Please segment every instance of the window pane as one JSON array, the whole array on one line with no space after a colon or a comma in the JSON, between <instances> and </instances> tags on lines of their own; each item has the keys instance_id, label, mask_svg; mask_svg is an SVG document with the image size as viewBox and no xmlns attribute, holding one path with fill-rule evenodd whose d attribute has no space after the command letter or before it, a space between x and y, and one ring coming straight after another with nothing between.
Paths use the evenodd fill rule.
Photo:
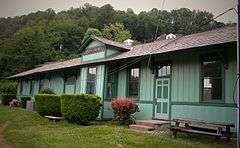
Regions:
<instances>
[{"instance_id":1,"label":"window pane","mask_svg":"<svg viewBox=\"0 0 240 148\"><path fill-rule=\"evenodd\" d=\"M203 86L204 87L203 90L203 99L204 101L215 100L221 100L222 98L222 79L204 78L203 83L204 83Z\"/></svg>"},{"instance_id":2,"label":"window pane","mask_svg":"<svg viewBox=\"0 0 240 148\"><path fill-rule=\"evenodd\" d=\"M158 67L157 76L160 77L167 76L171 74L171 67L169 66L160 66Z\"/></svg>"},{"instance_id":3,"label":"window pane","mask_svg":"<svg viewBox=\"0 0 240 148\"><path fill-rule=\"evenodd\" d=\"M139 83L140 69L138 68L133 68L129 70L129 75L128 90L128 95L131 96L138 96L139 87Z\"/></svg>"},{"instance_id":4,"label":"window pane","mask_svg":"<svg viewBox=\"0 0 240 148\"><path fill-rule=\"evenodd\" d=\"M204 77L221 77L221 63L218 61L206 61L208 62L203 62L203 71Z\"/></svg>"},{"instance_id":5,"label":"window pane","mask_svg":"<svg viewBox=\"0 0 240 148\"><path fill-rule=\"evenodd\" d=\"M96 77L96 68L89 68L88 70L88 74L87 79L91 81L95 81Z\"/></svg>"},{"instance_id":6,"label":"window pane","mask_svg":"<svg viewBox=\"0 0 240 148\"><path fill-rule=\"evenodd\" d=\"M130 81L131 80L138 80L139 76L139 68L133 68L135 69L131 69Z\"/></svg>"},{"instance_id":7,"label":"window pane","mask_svg":"<svg viewBox=\"0 0 240 148\"><path fill-rule=\"evenodd\" d=\"M86 93L90 94L94 94L95 92L95 83L91 82L87 82L87 88Z\"/></svg>"},{"instance_id":8,"label":"window pane","mask_svg":"<svg viewBox=\"0 0 240 148\"><path fill-rule=\"evenodd\" d=\"M87 78L87 82L86 93L93 94L95 93L95 89L96 85L95 87L96 77L96 67L92 68L89 68L88 71Z\"/></svg>"},{"instance_id":9,"label":"window pane","mask_svg":"<svg viewBox=\"0 0 240 148\"><path fill-rule=\"evenodd\" d=\"M129 95L132 96L138 96L138 82L129 82Z\"/></svg>"}]
</instances>

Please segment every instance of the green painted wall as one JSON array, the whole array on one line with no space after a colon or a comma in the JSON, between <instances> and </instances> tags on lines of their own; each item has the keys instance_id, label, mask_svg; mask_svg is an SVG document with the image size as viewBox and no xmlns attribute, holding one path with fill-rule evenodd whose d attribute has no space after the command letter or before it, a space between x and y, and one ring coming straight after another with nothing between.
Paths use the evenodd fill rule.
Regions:
<instances>
[{"instance_id":1,"label":"green painted wall","mask_svg":"<svg viewBox=\"0 0 240 148\"><path fill-rule=\"evenodd\" d=\"M105 53L103 50L102 52L98 52L93 54L83 55L82 57L82 61L92 61L93 60L105 58Z\"/></svg>"},{"instance_id":2,"label":"green painted wall","mask_svg":"<svg viewBox=\"0 0 240 148\"><path fill-rule=\"evenodd\" d=\"M121 70L123 71L119 71L118 80L118 86L117 95L120 97L125 97L126 95L126 89L127 85L126 87L127 77L127 70Z\"/></svg>"},{"instance_id":3,"label":"green painted wall","mask_svg":"<svg viewBox=\"0 0 240 148\"><path fill-rule=\"evenodd\" d=\"M109 101L104 101L104 107L103 114L103 118L113 118L113 112L111 106L111 102Z\"/></svg>"},{"instance_id":4,"label":"green painted wall","mask_svg":"<svg viewBox=\"0 0 240 148\"><path fill-rule=\"evenodd\" d=\"M153 93L154 91L153 86L154 88L154 74L152 74L152 70L149 69L145 63L142 63L140 77L140 92L139 97L140 95L140 100L148 101L152 101L154 97Z\"/></svg>"},{"instance_id":5,"label":"green painted wall","mask_svg":"<svg viewBox=\"0 0 240 148\"><path fill-rule=\"evenodd\" d=\"M228 64L228 68L225 72L225 102L228 103L233 103L233 93L235 82L237 78L236 72L237 74L236 66L237 68L236 59L236 52L231 52L231 50L229 50L228 54L229 56L228 61L229 59Z\"/></svg>"},{"instance_id":6,"label":"green painted wall","mask_svg":"<svg viewBox=\"0 0 240 148\"><path fill-rule=\"evenodd\" d=\"M76 93L81 93L81 75L82 69L79 69L78 74L77 72L76 86Z\"/></svg>"},{"instance_id":7,"label":"green painted wall","mask_svg":"<svg viewBox=\"0 0 240 148\"><path fill-rule=\"evenodd\" d=\"M93 48L101 46L104 46L104 44L98 41L93 40L90 44L89 42L89 45L85 48Z\"/></svg>"},{"instance_id":8,"label":"green painted wall","mask_svg":"<svg viewBox=\"0 0 240 148\"><path fill-rule=\"evenodd\" d=\"M34 86L33 91L33 95L38 93L39 91L39 81L40 80L36 79L32 82L34 83L33 86L34 84L33 88Z\"/></svg>"},{"instance_id":9,"label":"green painted wall","mask_svg":"<svg viewBox=\"0 0 240 148\"><path fill-rule=\"evenodd\" d=\"M153 111L153 105L152 104L138 103L140 111L140 112L135 113L135 117L138 119L152 119Z\"/></svg>"},{"instance_id":10,"label":"green painted wall","mask_svg":"<svg viewBox=\"0 0 240 148\"><path fill-rule=\"evenodd\" d=\"M25 96L31 95L30 94L30 81L26 80L22 81L22 87L23 91L22 89L22 94L20 95Z\"/></svg>"},{"instance_id":11,"label":"green painted wall","mask_svg":"<svg viewBox=\"0 0 240 148\"><path fill-rule=\"evenodd\" d=\"M119 50L111 48L108 48L106 51L106 55L107 57L115 54L119 53Z\"/></svg>"},{"instance_id":12,"label":"green painted wall","mask_svg":"<svg viewBox=\"0 0 240 148\"><path fill-rule=\"evenodd\" d=\"M50 87L54 92L58 94L62 94L63 93L64 85L64 81L60 74L53 74L55 75L51 75L50 83Z\"/></svg>"},{"instance_id":13,"label":"green painted wall","mask_svg":"<svg viewBox=\"0 0 240 148\"><path fill-rule=\"evenodd\" d=\"M171 101L178 102L199 102L200 96L200 92L199 88L200 84L200 71L199 73L200 67L199 58L198 54L181 54L181 57L180 55L175 57L173 57L172 71L171 90Z\"/></svg>"},{"instance_id":14,"label":"green painted wall","mask_svg":"<svg viewBox=\"0 0 240 148\"><path fill-rule=\"evenodd\" d=\"M101 65L97 66L97 71L96 86L96 95L101 96L99 97L103 98L104 92L103 94L104 86L104 79L105 69L105 65Z\"/></svg>"}]
</instances>

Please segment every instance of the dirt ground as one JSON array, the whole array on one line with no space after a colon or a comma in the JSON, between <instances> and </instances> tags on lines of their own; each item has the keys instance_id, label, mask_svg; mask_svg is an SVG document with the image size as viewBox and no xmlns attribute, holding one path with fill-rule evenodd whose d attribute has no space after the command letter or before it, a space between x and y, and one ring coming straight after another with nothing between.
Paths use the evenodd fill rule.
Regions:
<instances>
[{"instance_id":1,"label":"dirt ground","mask_svg":"<svg viewBox=\"0 0 240 148\"><path fill-rule=\"evenodd\" d=\"M3 136L4 127L0 127L0 147L3 148L10 148L10 147L6 141Z\"/></svg>"}]
</instances>

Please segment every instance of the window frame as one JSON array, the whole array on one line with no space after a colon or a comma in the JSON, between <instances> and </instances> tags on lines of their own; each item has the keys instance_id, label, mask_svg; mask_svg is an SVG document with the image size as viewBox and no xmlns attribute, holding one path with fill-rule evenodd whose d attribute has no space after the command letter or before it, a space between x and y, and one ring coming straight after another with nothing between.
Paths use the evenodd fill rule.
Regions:
<instances>
[{"instance_id":1,"label":"window frame","mask_svg":"<svg viewBox=\"0 0 240 148\"><path fill-rule=\"evenodd\" d=\"M87 69L87 73L86 77L87 75L86 80L86 93L89 94L96 94L96 88L97 76L97 67L89 67ZM95 72L96 70L95 76L95 80L90 80L89 82L89 78L88 74L89 76L89 71L90 69L94 69L95 68L96 69ZM90 83L94 84L94 92L88 92L88 84Z\"/></svg>"},{"instance_id":2,"label":"window frame","mask_svg":"<svg viewBox=\"0 0 240 148\"><path fill-rule=\"evenodd\" d=\"M209 53L211 54L206 54L201 56L200 59L200 102L203 103L225 103L225 70L223 62L221 61L219 56L214 56L212 55L218 55L218 53ZM221 79L221 86L222 84L221 93L221 99L214 99L208 100L204 99L204 80L205 78L214 79ZM209 61L218 61L221 65L221 76L219 77L204 77L204 62L209 62L207 61L211 62ZM205 60L205 57L209 57L212 56L214 57L211 59L213 60Z\"/></svg>"},{"instance_id":3,"label":"window frame","mask_svg":"<svg viewBox=\"0 0 240 148\"><path fill-rule=\"evenodd\" d=\"M172 74L172 64L158 64L160 65L156 66L156 72L155 70L156 74L155 73L156 77L157 78L170 78ZM171 72L167 75L163 76L159 76L158 73L161 68L159 68L160 66L164 67L165 66L169 66L170 68L169 72Z\"/></svg>"},{"instance_id":4,"label":"window frame","mask_svg":"<svg viewBox=\"0 0 240 148\"><path fill-rule=\"evenodd\" d=\"M140 98L140 88L141 84L140 86L141 78L141 66L133 66L135 67L131 67L127 69L127 88L126 86L127 90L126 91L127 95L126 96L130 98L132 98L136 100L139 100ZM129 90L130 82L129 84L130 80L130 77L132 68L133 69L139 69L138 84L138 94L136 95L130 95L129 93L130 91Z\"/></svg>"},{"instance_id":5,"label":"window frame","mask_svg":"<svg viewBox=\"0 0 240 148\"><path fill-rule=\"evenodd\" d=\"M113 98L117 97L117 93L118 93L118 73L117 72L111 73L113 71L109 70L109 68L108 68L108 72L111 73L110 75L112 75L113 78L112 78L111 85L116 87L112 87L112 96L108 96L108 84L109 84L109 79L108 78L109 78L109 74L107 73L107 77L106 77L106 98L107 100L112 100Z\"/></svg>"}]
</instances>

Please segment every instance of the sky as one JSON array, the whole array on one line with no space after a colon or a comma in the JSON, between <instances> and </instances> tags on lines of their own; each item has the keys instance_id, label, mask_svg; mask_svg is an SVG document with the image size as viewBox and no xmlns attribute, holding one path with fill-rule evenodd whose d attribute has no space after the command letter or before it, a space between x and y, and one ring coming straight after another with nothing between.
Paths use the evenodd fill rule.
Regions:
<instances>
[{"instance_id":1,"label":"sky","mask_svg":"<svg viewBox=\"0 0 240 148\"><path fill-rule=\"evenodd\" d=\"M45 10L51 8L58 12L62 10L67 10L72 7L74 8L82 6L85 3L89 3L95 6L102 6L106 4L110 4L117 10L126 10L127 8L131 8L137 13L150 10L153 8L168 10L176 9L185 7L192 10L196 9L197 10L205 10L214 14L215 15L219 14L227 9L234 7L236 8L237 0L0 0L0 17L11 17L30 13L31 12L35 12L39 10ZM237 17L236 13L232 11L226 14L222 17L216 20L221 21L226 23L231 22L237 22Z\"/></svg>"}]
</instances>

